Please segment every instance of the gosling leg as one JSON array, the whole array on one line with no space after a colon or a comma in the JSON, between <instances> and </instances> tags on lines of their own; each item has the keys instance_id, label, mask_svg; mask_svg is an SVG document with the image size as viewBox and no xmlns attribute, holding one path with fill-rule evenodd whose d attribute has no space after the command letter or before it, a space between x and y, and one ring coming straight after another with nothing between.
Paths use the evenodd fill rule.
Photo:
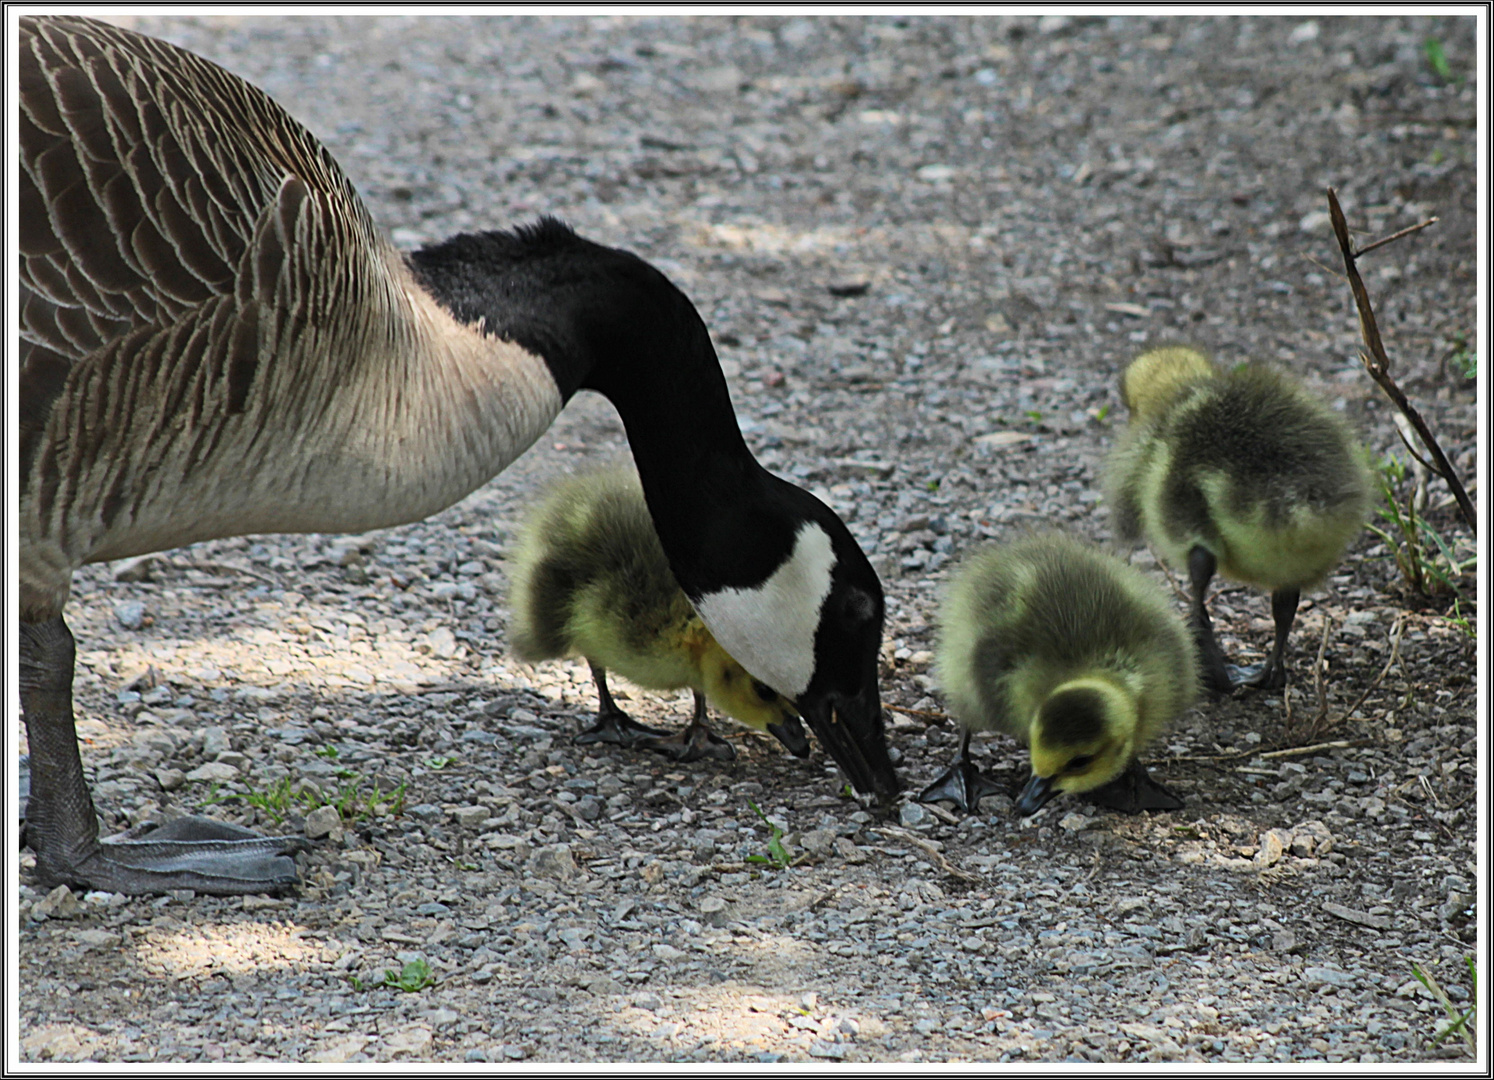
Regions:
<instances>
[{"instance_id":1,"label":"gosling leg","mask_svg":"<svg viewBox=\"0 0 1494 1080\"><path fill-rule=\"evenodd\" d=\"M1004 789L980 771L969 757L969 750L972 734L968 729L964 734L957 756L945 772L923 790L917 797L919 802L932 803L947 799L967 813L975 811L981 798L991 795L1004 793Z\"/></svg>"},{"instance_id":2,"label":"gosling leg","mask_svg":"<svg viewBox=\"0 0 1494 1080\"><path fill-rule=\"evenodd\" d=\"M26 840L36 853L36 875L48 888L60 884L134 895L184 889L215 895L279 892L297 885L298 877L292 853L310 846L302 837L262 837L244 828L199 817L185 817L131 839L100 840L96 813L78 751L72 698L75 652L73 637L60 615L44 622L20 622L19 688L29 747L29 791L24 811Z\"/></svg>"},{"instance_id":3,"label":"gosling leg","mask_svg":"<svg viewBox=\"0 0 1494 1080\"><path fill-rule=\"evenodd\" d=\"M707 703L701 691L694 691L694 714L688 726L679 732L642 740L637 744L642 748L653 750L681 762L688 762L707 758L724 761L735 760L735 750L729 742L712 731L706 722Z\"/></svg>"},{"instance_id":4,"label":"gosling leg","mask_svg":"<svg viewBox=\"0 0 1494 1080\"><path fill-rule=\"evenodd\" d=\"M1198 648L1204 686L1213 696L1228 694L1235 686L1213 631L1212 623L1205 604L1208 587L1217 568L1217 561L1213 553L1196 544L1190 551L1188 565L1192 595L1192 603L1189 622Z\"/></svg>"},{"instance_id":5,"label":"gosling leg","mask_svg":"<svg viewBox=\"0 0 1494 1080\"><path fill-rule=\"evenodd\" d=\"M1272 649L1265 663L1246 667L1228 666L1233 685L1265 689L1279 689L1285 685L1287 675L1284 657L1287 640L1294 622L1300 599L1300 590L1294 588L1274 591L1272 595L1272 612L1275 625L1275 636Z\"/></svg>"},{"instance_id":6,"label":"gosling leg","mask_svg":"<svg viewBox=\"0 0 1494 1080\"><path fill-rule=\"evenodd\" d=\"M644 725L634 720L617 705L611 695L607 685L605 669L593 664L589 664L598 691L599 707L595 721L592 726L574 737L573 742L577 744L589 744L603 742L631 748L646 744L650 740L667 736L667 732Z\"/></svg>"}]
</instances>

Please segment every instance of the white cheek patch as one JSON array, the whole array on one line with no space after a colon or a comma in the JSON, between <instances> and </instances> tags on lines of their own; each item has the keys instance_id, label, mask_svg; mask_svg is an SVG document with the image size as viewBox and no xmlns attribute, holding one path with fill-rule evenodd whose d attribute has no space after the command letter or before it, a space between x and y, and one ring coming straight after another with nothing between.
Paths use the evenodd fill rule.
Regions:
<instances>
[{"instance_id":1,"label":"white cheek patch","mask_svg":"<svg viewBox=\"0 0 1494 1080\"><path fill-rule=\"evenodd\" d=\"M798 532L792 554L765 582L753 589L730 588L704 595L695 605L700 616L722 647L755 677L788 698L796 698L806 690L815 672L814 641L820 620L822 606L831 589L831 573L836 560L829 535L818 524L806 523Z\"/></svg>"}]
</instances>

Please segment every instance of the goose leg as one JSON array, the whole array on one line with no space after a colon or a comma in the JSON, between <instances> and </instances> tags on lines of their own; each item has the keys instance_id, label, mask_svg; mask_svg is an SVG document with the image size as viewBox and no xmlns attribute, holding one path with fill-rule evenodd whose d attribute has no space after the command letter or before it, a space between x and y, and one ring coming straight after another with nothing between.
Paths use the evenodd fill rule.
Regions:
<instances>
[{"instance_id":1,"label":"goose leg","mask_svg":"<svg viewBox=\"0 0 1494 1080\"><path fill-rule=\"evenodd\" d=\"M1154 779L1139 760L1133 760L1126 770L1109 783L1084 793L1082 797L1091 803L1128 814L1135 814L1144 811L1161 811L1183 809L1185 804L1176 794Z\"/></svg>"},{"instance_id":2,"label":"goose leg","mask_svg":"<svg viewBox=\"0 0 1494 1080\"><path fill-rule=\"evenodd\" d=\"M707 758L726 761L735 760L735 750L729 742L712 731L706 722L706 704L704 696L698 691L694 691L694 715L686 728L672 735L664 735L640 741L638 746L664 754L680 762L688 762Z\"/></svg>"},{"instance_id":3,"label":"goose leg","mask_svg":"<svg viewBox=\"0 0 1494 1080\"><path fill-rule=\"evenodd\" d=\"M1212 623L1205 605L1207 590L1217 567L1216 556L1201 546L1194 546L1189 553L1189 571L1192 599L1190 614L1190 625L1198 647L1204 686L1212 695L1228 694L1235 686L1213 631Z\"/></svg>"},{"instance_id":4,"label":"goose leg","mask_svg":"<svg viewBox=\"0 0 1494 1080\"><path fill-rule=\"evenodd\" d=\"M178 889L221 895L283 891L298 884L296 865L289 855L308 846L300 837L260 837L248 830L201 818L183 818L134 839L99 840L96 811L85 779L74 726L72 694L75 643L61 615L45 622L20 624L20 693L30 752L28 797L25 812L27 841L36 853L37 876L45 886L65 884L128 894L152 893Z\"/></svg>"},{"instance_id":5,"label":"goose leg","mask_svg":"<svg viewBox=\"0 0 1494 1080\"><path fill-rule=\"evenodd\" d=\"M634 720L615 703L607 686L605 669L591 663L590 668L598 691L599 707L595 722L592 726L574 737L573 742L577 744L610 743L627 748L633 748L645 744L650 740L664 737L669 733L642 724Z\"/></svg>"},{"instance_id":6,"label":"goose leg","mask_svg":"<svg viewBox=\"0 0 1494 1080\"><path fill-rule=\"evenodd\" d=\"M966 812L976 812L980 799L988 795L1005 793L1003 788L980 771L969 758L969 748L972 734L968 729L964 734L957 756L945 772L923 790L917 797L919 802L930 803L946 800L952 801L957 807Z\"/></svg>"}]
</instances>

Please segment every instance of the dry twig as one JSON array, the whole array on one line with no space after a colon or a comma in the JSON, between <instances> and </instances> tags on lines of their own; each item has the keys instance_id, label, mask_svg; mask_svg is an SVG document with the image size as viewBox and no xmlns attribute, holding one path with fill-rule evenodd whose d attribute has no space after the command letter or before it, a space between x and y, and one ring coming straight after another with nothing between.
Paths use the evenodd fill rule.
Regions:
<instances>
[{"instance_id":1,"label":"dry twig","mask_svg":"<svg viewBox=\"0 0 1494 1080\"><path fill-rule=\"evenodd\" d=\"M1417 436L1432 457L1434 469L1448 485L1470 530L1477 536L1476 514L1472 503L1459 477L1423 418L1411 403L1390 374L1390 361L1384 347L1367 290L1355 264L1358 256L1433 223L1435 218L1394 234L1357 251L1353 249L1344 215L1334 190L1330 187L1327 192L1332 223L1344 260L1348 279L1358 312L1362 337L1367 351L1361 352L1361 360L1366 370L1416 430Z\"/></svg>"}]
</instances>

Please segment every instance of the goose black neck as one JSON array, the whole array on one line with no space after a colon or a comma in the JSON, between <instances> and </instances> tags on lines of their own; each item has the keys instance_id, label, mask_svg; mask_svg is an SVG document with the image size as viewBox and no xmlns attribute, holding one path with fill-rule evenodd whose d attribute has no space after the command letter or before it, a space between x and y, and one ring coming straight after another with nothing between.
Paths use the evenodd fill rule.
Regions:
<instances>
[{"instance_id":1,"label":"goose black neck","mask_svg":"<svg viewBox=\"0 0 1494 1080\"><path fill-rule=\"evenodd\" d=\"M690 301L663 274L635 255L586 241L555 219L511 231L462 235L410 254L410 264L420 283L463 323L481 323L485 332L516 343L544 360L564 401L580 389L592 389L611 399L623 421L655 523L682 584L690 593L717 583L690 579L710 561L709 546L724 539L700 521L700 507L740 503L745 488L755 494L777 486L750 454L739 432L724 377L706 327Z\"/></svg>"}]
</instances>

